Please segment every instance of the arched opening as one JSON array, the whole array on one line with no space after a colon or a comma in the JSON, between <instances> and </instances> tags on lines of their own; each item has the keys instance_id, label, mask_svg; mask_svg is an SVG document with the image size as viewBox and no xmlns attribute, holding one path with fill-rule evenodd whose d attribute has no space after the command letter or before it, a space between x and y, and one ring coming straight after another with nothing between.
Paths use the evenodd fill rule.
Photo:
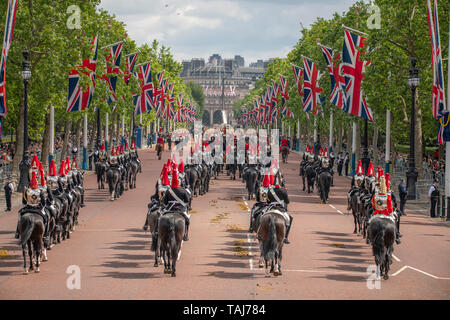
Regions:
<instances>
[{"instance_id":1,"label":"arched opening","mask_svg":"<svg viewBox=\"0 0 450 320\"><path fill-rule=\"evenodd\" d=\"M216 124L222 124L223 122L222 110L216 110L213 114L213 123Z\"/></svg>"},{"instance_id":2,"label":"arched opening","mask_svg":"<svg viewBox=\"0 0 450 320\"><path fill-rule=\"evenodd\" d=\"M209 126L211 123L210 115L210 111L205 109L203 113L202 122L203 125L205 126Z\"/></svg>"}]
</instances>

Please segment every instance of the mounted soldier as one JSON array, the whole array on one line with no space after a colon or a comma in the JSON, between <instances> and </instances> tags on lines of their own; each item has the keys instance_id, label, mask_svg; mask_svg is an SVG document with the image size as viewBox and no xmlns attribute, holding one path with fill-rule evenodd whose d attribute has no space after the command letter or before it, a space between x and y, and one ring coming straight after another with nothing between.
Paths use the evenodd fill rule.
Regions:
<instances>
[{"instance_id":1,"label":"mounted soldier","mask_svg":"<svg viewBox=\"0 0 450 320\"><path fill-rule=\"evenodd\" d=\"M139 172L142 172L141 166L141 162L138 156L137 149L136 149L134 141L132 141L130 151L130 155L131 159L137 162L139 168Z\"/></svg>"},{"instance_id":2,"label":"mounted soldier","mask_svg":"<svg viewBox=\"0 0 450 320\"><path fill-rule=\"evenodd\" d=\"M185 221L185 232L184 236L183 241L188 241L188 235L190 219L190 215L188 214L188 210L189 204L191 200L191 196L188 190L181 188L179 184L177 171L173 169L172 173L172 177L171 186L167 188L161 200L162 206L163 208L162 215L169 212L175 212L179 213L184 217Z\"/></svg>"},{"instance_id":3,"label":"mounted soldier","mask_svg":"<svg viewBox=\"0 0 450 320\"><path fill-rule=\"evenodd\" d=\"M351 189L349 190L347 198L348 198L348 205L347 210L351 210L351 200L354 193L361 190L363 187L365 178L362 166L361 160L359 160L357 168L356 173L352 179L351 184Z\"/></svg>"},{"instance_id":4,"label":"mounted soldier","mask_svg":"<svg viewBox=\"0 0 450 320\"><path fill-rule=\"evenodd\" d=\"M394 210L392 199L392 194L389 188L389 180L384 174L383 170L381 170L381 175L379 179L379 189L375 193L372 199L372 206L374 209L373 215L369 220L369 225L374 219L381 218L389 219L391 221L396 225L396 237L395 241L399 244L401 243L399 235L399 223L398 214Z\"/></svg>"},{"instance_id":5,"label":"mounted soldier","mask_svg":"<svg viewBox=\"0 0 450 320\"><path fill-rule=\"evenodd\" d=\"M253 227L257 220L260 215L262 217L265 213L272 209L277 209L284 218L286 224L287 230L285 238L283 241L288 244L289 243L288 236L293 218L293 217L287 214L287 205L289 204L289 200L286 188L281 188L280 185L274 185L274 178L273 174L269 174L267 169L263 181L263 185L258 190L256 198L256 202L251 211L250 224L249 232L258 231L253 229Z\"/></svg>"},{"instance_id":6,"label":"mounted soldier","mask_svg":"<svg viewBox=\"0 0 450 320\"><path fill-rule=\"evenodd\" d=\"M26 213L33 213L38 215L43 218L45 230L45 234L47 233L49 216L44 210L46 200L42 190L38 188L38 185L35 171L33 170L31 174L30 186L24 190L22 202L25 206L19 210L18 215L19 218L16 230L15 238L19 240L19 227L21 223L21 217Z\"/></svg>"}]
</instances>

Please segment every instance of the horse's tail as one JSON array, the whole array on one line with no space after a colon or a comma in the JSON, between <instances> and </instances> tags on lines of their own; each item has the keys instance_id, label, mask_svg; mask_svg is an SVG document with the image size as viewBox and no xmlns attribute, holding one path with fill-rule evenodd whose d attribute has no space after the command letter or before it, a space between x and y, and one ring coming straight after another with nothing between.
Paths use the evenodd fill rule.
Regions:
<instances>
[{"instance_id":1,"label":"horse's tail","mask_svg":"<svg viewBox=\"0 0 450 320\"><path fill-rule=\"evenodd\" d=\"M152 240L151 247L151 251L155 252L157 248L158 234L158 230L155 230L152 234Z\"/></svg>"},{"instance_id":2,"label":"horse's tail","mask_svg":"<svg viewBox=\"0 0 450 320\"><path fill-rule=\"evenodd\" d=\"M385 247L384 243L385 229L382 224L381 222L376 222L370 227L374 227L372 231L374 235L372 241L372 248L373 254L377 263L377 264L381 264L384 262L385 254Z\"/></svg>"},{"instance_id":3,"label":"horse's tail","mask_svg":"<svg viewBox=\"0 0 450 320\"><path fill-rule=\"evenodd\" d=\"M170 249L173 256L177 255L177 245L175 235L175 218L173 217L169 219L169 239Z\"/></svg>"},{"instance_id":4,"label":"horse's tail","mask_svg":"<svg viewBox=\"0 0 450 320\"><path fill-rule=\"evenodd\" d=\"M32 217L28 216L25 216L21 218L22 224L25 223L26 223L26 228L24 232L22 234L21 232L20 244L23 245L29 240L31 236L34 229L34 220Z\"/></svg>"},{"instance_id":5,"label":"horse's tail","mask_svg":"<svg viewBox=\"0 0 450 320\"><path fill-rule=\"evenodd\" d=\"M268 237L264 243L263 244L263 251L264 257L266 261L271 260L274 258L276 249L277 249L277 238L275 220L272 214L269 214L268 231Z\"/></svg>"}]
</instances>

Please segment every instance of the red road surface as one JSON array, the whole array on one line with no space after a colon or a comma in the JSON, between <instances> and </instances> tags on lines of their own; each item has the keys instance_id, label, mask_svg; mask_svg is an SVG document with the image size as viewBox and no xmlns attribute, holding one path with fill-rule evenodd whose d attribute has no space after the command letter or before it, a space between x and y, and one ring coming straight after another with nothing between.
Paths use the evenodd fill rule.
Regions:
<instances>
[{"instance_id":1,"label":"red road surface","mask_svg":"<svg viewBox=\"0 0 450 320\"><path fill-rule=\"evenodd\" d=\"M282 266L283 276L265 278L263 269L258 268L258 246L253 235L248 235L249 211L254 202L241 200L245 193L243 182L232 181L223 173L218 180L213 180L209 193L194 199L190 231L190 240L183 245L181 258L177 265L177 277L173 278L163 273L163 267L153 268L153 254L150 250L151 235L142 230L148 203L163 164L167 160L168 151L159 162L153 150L140 151L143 171L137 178L137 189L128 191L118 200L111 203L106 190L98 190L93 174L85 179L87 206L81 210L79 225L71 237L48 252L49 262L42 262L40 274L22 275L22 263L21 251L14 237L18 208L8 213L0 213L0 299L257 299L450 299L450 240L449 223L410 212L407 217L402 217L402 244L395 247L390 280L381 280L381 289L369 289L367 284L370 276L367 270L374 262L370 248L360 236L353 234L353 219L346 211L346 195L350 180L335 176L335 185L331 190L329 204L320 204L318 195L299 191L298 169L300 157L291 153L288 164L282 164L281 168L286 178L291 202L289 210L294 219L290 237L291 244L284 246ZM81 289L67 289L67 281L70 276L66 271L72 265L79 266L81 273Z\"/></svg>"}]
</instances>

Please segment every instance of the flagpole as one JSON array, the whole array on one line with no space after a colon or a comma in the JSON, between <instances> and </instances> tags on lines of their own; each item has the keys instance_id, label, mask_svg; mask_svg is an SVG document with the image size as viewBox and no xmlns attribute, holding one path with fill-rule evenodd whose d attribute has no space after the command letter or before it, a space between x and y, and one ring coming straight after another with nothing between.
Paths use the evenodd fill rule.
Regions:
<instances>
[{"instance_id":1,"label":"flagpole","mask_svg":"<svg viewBox=\"0 0 450 320\"><path fill-rule=\"evenodd\" d=\"M333 150L333 120L334 114L332 110L330 113L330 124L329 141L328 145L329 147L329 152L330 154Z\"/></svg>"},{"instance_id":2,"label":"flagpole","mask_svg":"<svg viewBox=\"0 0 450 320\"><path fill-rule=\"evenodd\" d=\"M314 142L313 146L314 150L314 154L317 154L318 151L316 150L317 148L317 136L318 138L317 131L317 116L315 116L314 119L314 138L313 142Z\"/></svg>"},{"instance_id":3,"label":"flagpole","mask_svg":"<svg viewBox=\"0 0 450 320\"><path fill-rule=\"evenodd\" d=\"M368 34L358 30L354 29L351 28L346 26L343 24L342 23L342 27L350 31L356 32L362 34L366 36L368 36Z\"/></svg>"},{"instance_id":4,"label":"flagpole","mask_svg":"<svg viewBox=\"0 0 450 320\"><path fill-rule=\"evenodd\" d=\"M144 62L136 65L136 67L144 65L152 62L152 60L150 60L145 62Z\"/></svg>"},{"instance_id":5,"label":"flagpole","mask_svg":"<svg viewBox=\"0 0 450 320\"><path fill-rule=\"evenodd\" d=\"M109 120L109 114L110 113L106 112L105 119L105 144L106 150L110 150L108 148L108 136L109 130L108 126Z\"/></svg>"},{"instance_id":6,"label":"flagpole","mask_svg":"<svg viewBox=\"0 0 450 320\"><path fill-rule=\"evenodd\" d=\"M353 129L352 136L352 165L351 176L355 175L356 159L356 121L353 121L353 126L352 131Z\"/></svg>"},{"instance_id":7,"label":"flagpole","mask_svg":"<svg viewBox=\"0 0 450 320\"><path fill-rule=\"evenodd\" d=\"M385 172L388 173L390 172L390 163L389 165L390 157L390 148L391 124L391 114L389 109L387 109L386 112L386 141L385 160Z\"/></svg>"},{"instance_id":8,"label":"flagpole","mask_svg":"<svg viewBox=\"0 0 450 320\"><path fill-rule=\"evenodd\" d=\"M126 57L130 56L134 54L140 53L140 50L137 51L126 55L124 56Z\"/></svg>"},{"instance_id":9,"label":"flagpole","mask_svg":"<svg viewBox=\"0 0 450 320\"><path fill-rule=\"evenodd\" d=\"M54 158L54 135L55 137L54 130L54 105L51 105L50 108L50 140L49 165L50 167L50 163Z\"/></svg>"},{"instance_id":10,"label":"flagpole","mask_svg":"<svg viewBox=\"0 0 450 320\"><path fill-rule=\"evenodd\" d=\"M300 151L300 119L297 119L297 135L296 139L297 137L296 150L297 152Z\"/></svg>"},{"instance_id":11,"label":"flagpole","mask_svg":"<svg viewBox=\"0 0 450 320\"><path fill-rule=\"evenodd\" d=\"M122 43L126 41L126 39L124 39L122 40L117 42L103 47L100 49L102 50L109 47Z\"/></svg>"},{"instance_id":12,"label":"flagpole","mask_svg":"<svg viewBox=\"0 0 450 320\"><path fill-rule=\"evenodd\" d=\"M447 214L446 212L447 217L447 221L450 221L449 215L450 211L450 155L450 141L446 141L446 152L445 175L445 194L447 198ZM450 113L450 45L449 45L448 52L448 57L447 64L448 62L447 77L447 102L446 108ZM450 22L449 24L449 44L450 44ZM449 17L449 23L450 21L450 15Z\"/></svg>"},{"instance_id":13,"label":"flagpole","mask_svg":"<svg viewBox=\"0 0 450 320\"><path fill-rule=\"evenodd\" d=\"M88 144L87 133L88 122L87 113L85 113L84 116L84 123L83 142L83 167L82 165L83 170L88 170L87 157L87 148Z\"/></svg>"}]
</instances>

